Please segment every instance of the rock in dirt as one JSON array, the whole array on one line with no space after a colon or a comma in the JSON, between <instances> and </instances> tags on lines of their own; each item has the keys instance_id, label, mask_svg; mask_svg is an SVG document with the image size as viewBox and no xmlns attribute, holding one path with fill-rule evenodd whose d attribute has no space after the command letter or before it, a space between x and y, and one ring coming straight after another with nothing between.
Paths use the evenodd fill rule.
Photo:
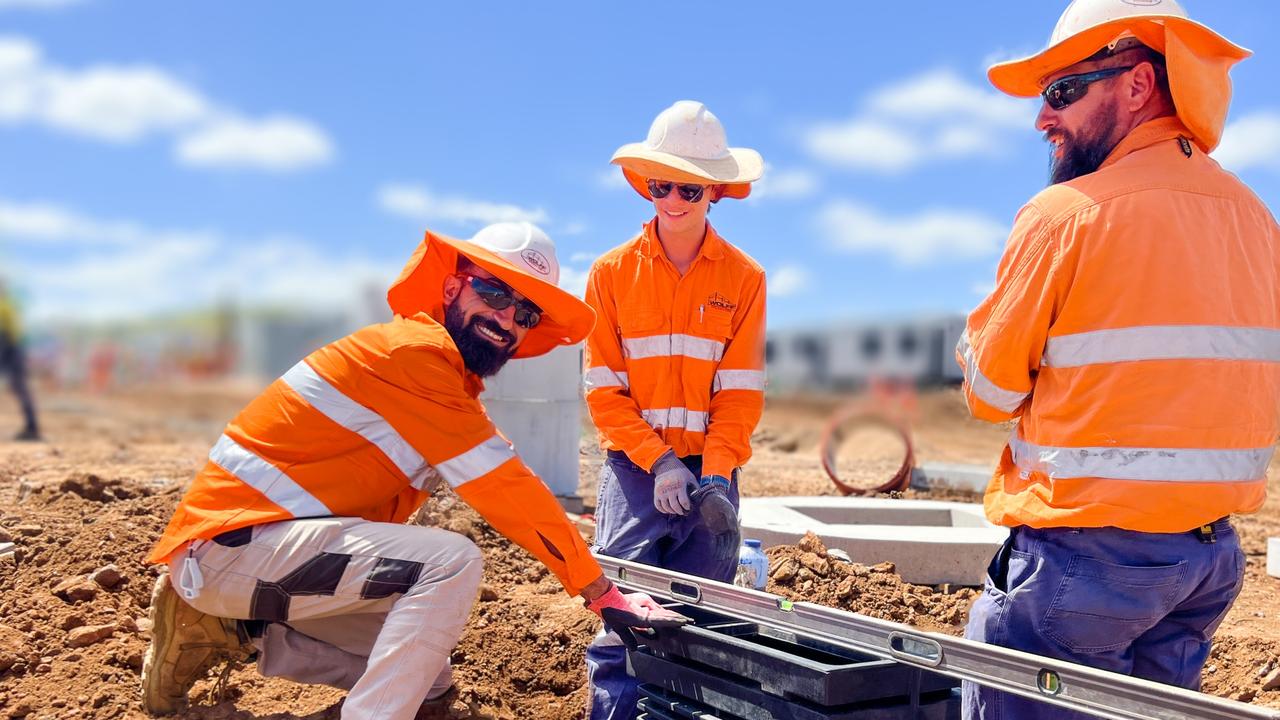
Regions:
<instances>
[{"instance_id":1,"label":"rock in dirt","mask_svg":"<svg viewBox=\"0 0 1280 720\"><path fill-rule=\"evenodd\" d=\"M1267 674L1262 683L1262 689L1265 691L1280 689L1280 668L1275 668Z\"/></svg>"},{"instance_id":2,"label":"rock in dirt","mask_svg":"<svg viewBox=\"0 0 1280 720\"><path fill-rule=\"evenodd\" d=\"M796 543L796 547L803 552L813 553L820 556L825 556L828 550L821 538L811 531L807 531L805 535Z\"/></svg>"},{"instance_id":3,"label":"rock in dirt","mask_svg":"<svg viewBox=\"0 0 1280 720\"><path fill-rule=\"evenodd\" d=\"M116 587L124 578L123 573L112 563L94 571L90 576L92 580L105 589L111 589Z\"/></svg>"},{"instance_id":4,"label":"rock in dirt","mask_svg":"<svg viewBox=\"0 0 1280 720\"><path fill-rule=\"evenodd\" d=\"M479 592L479 599L483 602L490 602L498 599L499 595L497 591L493 586L485 584L486 585L481 585Z\"/></svg>"},{"instance_id":5,"label":"rock in dirt","mask_svg":"<svg viewBox=\"0 0 1280 720\"><path fill-rule=\"evenodd\" d=\"M826 558L811 552L806 552L800 555L799 561L802 565L816 575L820 577L825 577L830 574L831 568L830 563Z\"/></svg>"},{"instance_id":6,"label":"rock in dirt","mask_svg":"<svg viewBox=\"0 0 1280 720\"><path fill-rule=\"evenodd\" d=\"M70 603L75 603L92 601L96 597L99 587L84 577L67 578L53 588L53 594Z\"/></svg>"},{"instance_id":7,"label":"rock in dirt","mask_svg":"<svg viewBox=\"0 0 1280 720\"><path fill-rule=\"evenodd\" d=\"M67 645L71 647L85 647L97 643L114 635L116 628L116 624L104 624L106 625L87 626L76 628L68 633Z\"/></svg>"},{"instance_id":8,"label":"rock in dirt","mask_svg":"<svg viewBox=\"0 0 1280 720\"><path fill-rule=\"evenodd\" d=\"M41 535L44 531L43 527L41 525L33 524L21 524L13 527L12 530L16 534L28 537L33 537Z\"/></svg>"},{"instance_id":9,"label":"rock in dirt","mask_svg":"<svg viewBox=\"0 0 1280 720\"><path fill-rule=\"evenodd\" d=\"M7 671L15 664L26 659L29 654L28 639L22 632L7 626L0 625L0 673Z\"/></svg>"}]
</instances>

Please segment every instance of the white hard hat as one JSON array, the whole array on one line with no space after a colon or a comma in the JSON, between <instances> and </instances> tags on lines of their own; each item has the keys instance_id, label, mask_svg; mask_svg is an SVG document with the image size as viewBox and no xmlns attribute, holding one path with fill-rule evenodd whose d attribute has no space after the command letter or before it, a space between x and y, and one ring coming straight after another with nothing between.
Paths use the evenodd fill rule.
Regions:
<instances>
[{"instance_id":1,"label":"white hard hat","mask_svg":"<svg viewBox=\"0 0 1280 720\"><path fill-rule=\"evenodd\" d=\"M645 142L625 144L614 153L611 162L621 166L629 182L645 197L649 196L644 180L655 178L681 182L726 185L725 196L743 198L750 193L750 184L763 175L763 161L759 153L752 149L729 147L723 124L702 102L682 99L661 112L653 122Z\"/></svg>"},{"instance_id":2,"label":"white hard hat","mask_svg":"<svg viewBox=\"0 0 1280 720\"><path fill-rule=\"evenodd\" d=\"M516 268L547 282L559 285L559 266L553 241L543 230L528 222L500 222L486 226L475 234L470 241L474 245L484 248L503 258Z\"/></svg>"},{"instance_id":3,"label":"white hard hat","mask_svg":"<svg viewBox=\"0 0 1280 720\"><path fill-rule=\"evenodd\" d=\"M1232 43L1211 29L1192 20L1175 0L1074 0L1062 14L1045 49L1034 55L993 65L988 70L989 80L999 89L1014 96L1031 97L1039 95L1046 77L1085 59L1125 38L1132 37L1165 56L1171 93L1180 118L1206 153L1216 146L1221 136L1231 95L1229 68L1252 53Z\"/></svg>"}]
</instances>

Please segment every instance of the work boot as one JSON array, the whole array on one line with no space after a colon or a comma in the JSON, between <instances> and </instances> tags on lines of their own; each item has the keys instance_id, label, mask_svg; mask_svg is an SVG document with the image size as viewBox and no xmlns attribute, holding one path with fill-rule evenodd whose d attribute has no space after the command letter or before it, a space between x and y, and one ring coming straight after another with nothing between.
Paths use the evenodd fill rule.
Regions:
<instances>
[{"instance_id":1,"label":"work boot","mask_svg":"<svg viewBox=\"0 0 1280 720\"><path fill-rule=\"evenodd\" d=\"M169 714L182 709L187 703L187 694L195 682L203 678L209 669L222 660L245 660L255 651L237 621L213 616L200 612L183 601L173 587L168 572L157 578L153 591L149 615L152 625L152 639L144 659L142 674L142 706L150 714Z\"/></svg>"},{"instance_id":2,"label":"work boot","mask_svg":"<svg viewBox=\"0 0 1280 720\"><path fill-rule=\"evenodd\" d=\"M40 442L42 439L37 429L32 427L26 427L14 437L15 441L22 442Z\"/></svg>"}]
</instances>

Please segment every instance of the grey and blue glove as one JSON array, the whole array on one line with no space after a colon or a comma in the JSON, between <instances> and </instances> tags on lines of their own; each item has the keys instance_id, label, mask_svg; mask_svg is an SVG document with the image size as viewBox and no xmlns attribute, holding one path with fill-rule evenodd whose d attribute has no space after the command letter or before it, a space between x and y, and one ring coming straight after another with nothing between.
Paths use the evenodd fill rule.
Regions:
<instances>
[{"instance_id":1,"label":"grey and blue glove","mask_svg":"<svg viewBox=\"0 0 1280 720\"><path fill-rule=\"evenodd\" d=\"M690 496L693 505L699 509L703 523L715 536L715 545L714 552L717 560L724 561L738 554L740 542L740 531L737 512L727 495L731 483L728 479L718 475L702 476L697 488Z\"/></svg>"}]
</instances>

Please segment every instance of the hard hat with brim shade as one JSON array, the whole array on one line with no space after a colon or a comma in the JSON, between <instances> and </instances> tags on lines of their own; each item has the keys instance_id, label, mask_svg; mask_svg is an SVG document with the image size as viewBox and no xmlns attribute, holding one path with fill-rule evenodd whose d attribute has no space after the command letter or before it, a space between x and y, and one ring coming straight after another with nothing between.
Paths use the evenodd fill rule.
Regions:
<instances>
[{"instance_id":1,"label":"hard hat with brim shade","mask_svg":"<svg viewBox=\"0 0 1280 720\"><path fill-rule=\"evenodd\" d=\"M1053 32L1048 47L1035 55L992 65L988 71L988 78L997 89L1014 96L1033 97L1040 95L1047 77L1090 57L1105 47L1125 37L1135 37L1143 44L1164 55L1168 74L1170 90L1178 116L1204 152L1210 152L1220 141L1231 96L1231 84L1228 72L1231 66L1252 54L1205 26L1194 21L1172 0L1155 0L1140 6L1124 0L1076 0L1064 12Z\"/></svg>"},{"instance_id":2,"label":"hard hat with brim shade","mask_svg":"<svg viewBox=\"0 0 1280 720\"><path fill-rule=\"evenodd\" d=\"M728 147L724 129L719 120L700 102L684 100L677 102L659 114L652 124L647 139L642 142L625 144L612 155L611 162L620 166L628 183L646 199L652 199L646 185L646 179L659 179L682 183L724 186L723 197L744 198L749 195L752 183L762 177L764 164L760 154L753 149Z\"/></svg>"},{"instance_id":3,"label":"hard hat with brim shade","mask_svg":"<svg viewBox=\"0 0 1280 720\"><path fill-rule=\"evenodd\" d=\"M444 280L457 272L458 255L462 255L543 309L541 321L529 331L514 353L512 358L528 358L544 354L558 346L575 344L584 340L595 325L595 312L588 304L556 285L559 268L553 245L543 232L526 223L500 223L505 226L526 226L532 242L499 247L491 242L494 228L502 230L509 236L521 232L517 227L505 228L490 226L469 240L462 240L427 231L424 238L387 294L388 305L396 315L407 317L424 312L437 319L444 318Z\"/></svg>"}]
</instances>

